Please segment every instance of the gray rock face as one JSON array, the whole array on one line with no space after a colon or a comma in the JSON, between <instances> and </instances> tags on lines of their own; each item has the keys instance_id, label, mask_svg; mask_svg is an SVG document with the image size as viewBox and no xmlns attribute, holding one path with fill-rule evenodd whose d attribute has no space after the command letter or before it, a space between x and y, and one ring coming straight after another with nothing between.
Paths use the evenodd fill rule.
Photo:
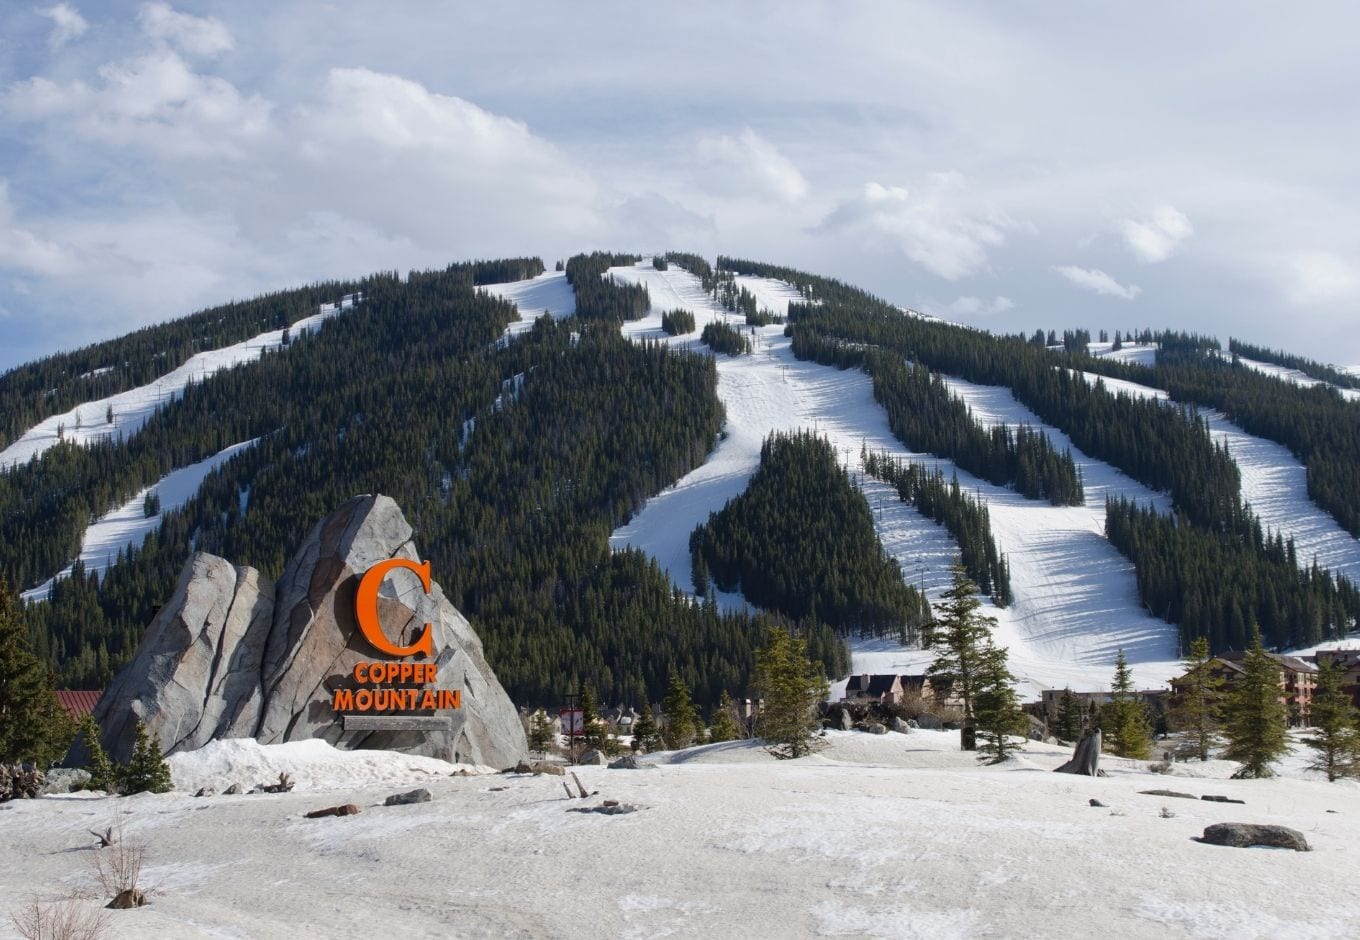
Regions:
<instances>
[{"instance_id":1,"label":"gray rock face","mask_svg":"<svg viewBox=\"0 0 1360 940\"><path fill-rule=\"evenodd\" d=\"M428 789L419 788L413 790L388 796L384 801L384 806L394 806L431 802L432 796Z\"/></svg>"},{"instance_id":2,"label":"gray rock face","mask_svg":"<svg viewBox=\"0 0 1360 940\"><path fill-rule=\"evenodd\" d=\"M928 713L924 713L916 717L917 726L921 729L930 730L941 730L943 727L943 722L939 717Z\"/></svg>"},{"instance_id":3,"label":"gray rock face","mask_svg":"<svg viewBox=\"0 0 1360 940\"><path fill-rule=\"evenodd\" d=\"M911 732L912 728L910 723L898 717L894 717L893 722L893 730L898 733L907 734Z\"/></svg>"},{"instance_id":4,"label":"gray rock face","mask_svg":"<svg viewBox=\"0 0 1360 940\"><path fill-rule=\"evenodd\" d=\"M1206 827L1199 841L1204 843L1234 847L1262 846L1292 849L1298 851L1310 851L1311 849L1302 833L1284 826L1240 823L1220 823Z\"/></svg>"},{"instance_id":5,"label":"gray rock face","mask_svg":"<svg viewBox=\"0 0 1360 940\"><path fill-rule=\"evenodd\" d=\"M55 768L46 773L44 783L37 793L41 796L60 794L67 794L77 790L89 783L91 775L83 769Z\"/></svg>"},{"instance_id":6,"label":"gray rock face","mask_svg":"<svg viewBox=\"0 0 1360 940\"><path fill-rule=\"evenodd\" d=\"M439 680L426 688L461 690L461 708L449 712L450 728L431 731L346 731L331 706L332 690L353 685L352 670L358 662L387 660L364 637L355 617L354 600L359 578L375 564L395 557L419 561L408 522L390 497L372 495L353 498L316 525L275 585L254 570L199 552L187 563L171 598L147 630L131 663L116 678L93 713L110 756L123 762L130 758L138 719L158 738L165 753L195 749L216 738L253 737L266 745L316 737L345 748L390 749L497 767L511 766L528 754L525 736L514 708L485 659L480 639L435 582L427 595L414 574L396 570L384 580L378 599L382 628L394 644L408 646L430 622ZM67 763L83 763L84 747L78 742Z\"/></svg>"}]
</instances>

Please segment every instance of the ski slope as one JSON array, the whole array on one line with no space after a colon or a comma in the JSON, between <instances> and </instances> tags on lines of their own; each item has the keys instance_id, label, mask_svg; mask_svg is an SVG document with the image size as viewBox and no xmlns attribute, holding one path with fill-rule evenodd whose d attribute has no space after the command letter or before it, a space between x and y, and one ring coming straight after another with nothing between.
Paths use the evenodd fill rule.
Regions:
<instances>
[{"instance_id":1,"label":"ski slope","mask_svg":"<svg viewBox=\"0 0 1360 940\"><path fill-rule=\"evenodd\" d=\"M1027 697L1051 687L1105 688L1117 650L1124 648L1140 685L1154 686L1177 672L1175 628L1144 613L1137 601L1132 567L1103 537L1103 499L1111 491L1166 507L1168 501L1097 461L1082 457L1090 483L1085 507L1052 507L958 471L951 461L907 451L893 435L866 374L796 360L780 325L755 329L756 353L748 356L718 356L718 390L728 416L721 441L705 463L655 497L610 539L613 547L634 546L653 556L681 589L692 589L688 540L691 530L743 489L758 466L760 446L771 432L811 429L829 440L874 510L876 530L886 550L900 562L904 578L937 599L950 582L950 566L958 547L947 531L899 500L893 488L861 476L859 456L862 446L959 476L961 485L988 501L998 548L1009 555L1015 603L1008 609L987 608L998 619L997 638L1011 650L1010 663ZM625 335L693 346L693 334L668 339L660 330L660 312L680 307L694 311L697 329L713 318L724 318L747 331L743 319L716 307L694 277L674 266L661 273L648 260L609 272L622 282L646 284L653 304L648 318L623 325ZM856 643L853 671L920 671L933 656L886 641L868 640ZM783 315L798 293L786 283L757 278L738 278L738 282L756 295L759 304ZM999 419L1040 424L1012 400L1006 406L997 398L993 409ZM971 386L978 409L995 392ZM723 598L730 605L741 605L740 598Z\"/></svg>"},{"instance_id":2,"label":"ski slope","mask_svg":"<svg viewBox=\"0 0 1360 940\"><path fill-rule=\"evenodd\" d=\"M1275 442L1248 434L1219 411L1200 407L1199 412L1208 422L1213 440L1225 445L1239 467L1242 498L1249 503L1265 528L1295 540L1299 565L1309 567L1315 559L1319 565L1360 585L1360 543L1312 501L1307 492L1306 469L1287 448ZM1113 393L1123 392L1136 397L1169 400L1166 391L1128 381L1083 373L1088 382L1101 381Z\"/></svg>"},{"instance_id":3,"label":"ski slope","mask_svg":"<svg viewBox=\"0 0 1360 940\"><path fill-rule=\"evenodd\" d=\"M0 453L0 472L28 462L62 441L85 445L112 438L130 438L141 429L157 409L181 396L190 382L201 382L222 370L257 360L263 352L281 349L285 332L290 332L290 340L317 330L328 319L351 307L362 298L352 293L333 304L322 305L316 314L298 321L287 328L265 332L233 345L196 354L177 368L146 385L103 398L82 403L62 414L51 416L27 431Z\"/></svg>"},{"instance_id":4,"label":"ski slope","mask_svg":"<svg viewBox=\"0 0 1360 940\"><path fill-rule=\"evenodd\" d=\"M103 516L86 530L78 559L84 566L87 575L92 572L102 575L117 559L119 553L133 547L140 547L149 535L160 527L162 514L182 507L196 494L204 479L213 471L240 453L258 443L258 438L229 446L206 460L173 471L151 486L144 488L121 506ZM53 577L20 595L28 602L49 600L54 582L70 576L74 562ZM154 494L160 498L160 512L148 518L143 509L146 498Z\"/></svg>"},{"instance_id":5,"label":"ski slope","mask_svg":"<svg viewBox=\"0 0 1360 940\"><path fill-rule=\"evenodd\" d=\"M1269 376L1303 387L1311 387L1320 385L1333 388L1343 397L1352 401L1360 401L1360 390L1334 386L1327 382L1315 378L1299 370L1271 363L1259 361L1238 356L1237 360L1240 365ZM1231 354L1219 352L1220 358L1231 359Z\"/></svg>"},{"instance_id":6,"label":"ski slope","mask_svg":"<svg viewBox=\"0 0 1360 940\"><path fill-rule=\"evenodd\" d=\"M535 320L545 313L558 320L575 313L575 300L574 291L566 279L565 272L550 271L531 279L484 286L480 289L515 304L521 317L506 329L506 337L516 336L531 329Z\"/></svg>"},{"instance_id":7,"label":"ski slope","mask_svg":"<svg viewBox=\"0 0 1360 940\"><path fill-rule=\"evenodd\" d=\"M1149 366L1155 365L1157 349L1157 344L1144 344L1124 342L1119 350L1113 350L1113 342L1095 342L1088 344L1088 351L1092 356L1126 363Z\"/></svg>"}]
</instances>

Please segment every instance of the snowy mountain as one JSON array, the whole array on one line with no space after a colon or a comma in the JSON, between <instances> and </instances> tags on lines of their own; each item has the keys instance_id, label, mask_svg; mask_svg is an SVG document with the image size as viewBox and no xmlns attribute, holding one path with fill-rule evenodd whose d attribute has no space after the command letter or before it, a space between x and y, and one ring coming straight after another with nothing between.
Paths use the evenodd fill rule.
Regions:
<instances>
[{"instance_id":1,"label":"snowy mountain","mask_svg":"<svg viewBox=\"0 0 1360 940\"><path fill-rule=\"evenodd\" d=\"M509 614L521 620L579 602L571 580L612 597L627 566L655 562L667 615L686 619L706 603L694 590L690 534L748 486L770 434L810 431L826 440L872 511L874 531L907 583L935 600L948 585L959 538L863 471L866 452L940 471L987 508L993 540L1008 564L1013 602L988 605L1025 697L1053 687L1105 688L1117 650L1126 652L1140 687L1158 687L1177 670L1182 640L1197 629L1181 612L1153 609L1134 563L1106 537L1106 501L1126 500L1171 520L1185 495L1113 449L1087 453L1072 436L1090 432L1028 391L959 374L930 359L931 336L989 344L979 356L1051 357L1050 372L1078 374L1109 401L1168 400L1179 374L1161 369L1158 342L1082 343L1079 352L1046 349L885 307L837 282L729 260L715 269L693 256L673 255L669 264L649 256L579 256L562 271L514 262L527 276L505 281L505 267L459 266L402 281L376 279L288 324L190 357L146 383L68 405L1 440L0 463L15 504L11 543L32 542L42 549L5 557L8 578L23 588L32 622L55 641L45 651L75 681L96 682L130 654L125 645L190 547L237 551L268 568L270 539L282 555L309 521L290 495L302 479L317 493L359 486L393 492L425 526L496 659L542 630L587 631L577 613L511 629L478 608L507 570L531 563L521 542L555 517L557 528L607 525L612 560L558 560L524 578L540 595L515 601ZM895 317L929 331L912 356L930 368L986 438L1026 425L1074 462L1084 494L1077 506L1024 497L1018 484L980 473L966 455L918 452L895 434L869 368L840 368L795 354L795 324L816 330L823 345L863 355L862 331ZM1346 579L1322 595L1316 585L1299 587L1300 605L1322 596L1313 642L1350 630L1358 603L1348 585L1360 576L1360 542L1310 489L1308 462L1357 472L1349 452L1299 449L1247 430L1217 407L1182 402L1172 410L1228 455L1240 476L1238 525L1287 542L1301 577L1313 570ZM668 351L696 406L714 395L723 415L715 438L699 419L651 428L679 446L650 451L644 419L614 429L597 426L596 403L569 401L587 383L557 372L562 361L627 399L646 379L646 364L616 366L628 349ZM617 699L653 695L664 677L648 663L648 641L637 636L605 672L592 657L509 669L511 696L547 701L584 668ZM1233 382L1246 370L1284 395L1336 394L1337 413L1360 425L1354 397L1296 369L1203 356ZM929 653L849 630L854 672L920 671ZM84 573L66 593L91 592L109 625L103 635L77 636L64 621L62 585L73 569ZM451 533L489 511L516 520L517 531L487 530L502 547L476 549ZM700 335L713 324L729 325L751 347L748 354L711 356ZM737 589L712 595L720 616L747 619L760 613ZM749 665L749 636L726 653L738 678ZM570 428L574 455L560 459L546 439ZM679 310L693 315L692 329L669 333L662 317ZM704 699L732 681L705 676L695 683ZM654 390L659 415L674 419L672 393ZM605 286L582 302L579 271ZM401 395L435 404L416 421ZM640 485L628 461L643 459L652 484ZM24 379L23 369L0 378L0 396ZM541 454L542 466L515 465L515 453ZM616 318L593 309L614 302L628 309ZM64 541L45 532L60 519ZM54 386L54 401L78 384ZM80 644L94 645L81 666Z\"/></svg>"}]
</instances>

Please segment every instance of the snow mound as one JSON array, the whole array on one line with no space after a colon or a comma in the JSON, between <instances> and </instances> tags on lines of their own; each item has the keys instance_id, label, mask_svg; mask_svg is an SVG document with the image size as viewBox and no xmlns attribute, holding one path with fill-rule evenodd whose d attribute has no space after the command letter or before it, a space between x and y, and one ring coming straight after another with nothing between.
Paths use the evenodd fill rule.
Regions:
<instances>
[{"instance_id":1,"label":"snow mound","mask_svg":"<svg viewBox=\"0 0 1360 940\"><path fill-rule=\"evenodd\" d=\"M236 782L246 790L258 785L276 782L280 773L290 774L296 791L318 791L405 784L422 781L432 777L445 777L460 770L472 773L495 773L493 768L451 763L433 758L379 750L340 750L319 739L267 745L250 738L216 740L197 750L172 754L167 758L176 790L192 793L207 786L219 792Z\"/></svg>"}]
</instances>

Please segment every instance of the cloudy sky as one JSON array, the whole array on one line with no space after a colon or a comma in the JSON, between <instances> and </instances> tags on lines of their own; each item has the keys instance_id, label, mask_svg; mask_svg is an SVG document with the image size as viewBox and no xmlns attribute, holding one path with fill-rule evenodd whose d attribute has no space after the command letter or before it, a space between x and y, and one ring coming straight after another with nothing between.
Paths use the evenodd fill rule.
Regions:
<instances>
[{"instance_id":1,"label":"cloudy sky","mask_svg":"<svg viewBox=\"0 0 1360 940\"><path fill-rule=\"evenodd\" d=\"M446 4L378 2L71 3L0 8L0 368L227 300L317 279L441 265L455 259L534 253L551 261L591 247L722 252L776 261L851 280L895 302L996 330L1173 327L1249 339L1342 365L1360 364L1360 12L1350 3L964 3L683 3L664 11L639 3Z\"/></svg>"}]
</instances>

